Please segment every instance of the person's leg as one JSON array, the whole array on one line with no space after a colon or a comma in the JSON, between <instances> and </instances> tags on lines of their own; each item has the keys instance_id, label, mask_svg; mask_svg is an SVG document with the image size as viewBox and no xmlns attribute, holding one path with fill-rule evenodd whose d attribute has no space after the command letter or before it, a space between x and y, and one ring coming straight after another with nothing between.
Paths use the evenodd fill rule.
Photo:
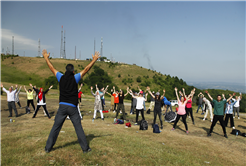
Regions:
<instances>
[{"instance_id":1,"label":"person's leg","mask_svg":"<svg viewBox=\"0 0 246 166\"><path fill-rule=\"evenodd\" d=\"M30 100L27 100L27 106L28 108L30 104Z\"/></svg>"},{"instance_id":2,"label":"person's leg","mask_svg":"<svg viewBox=\"0 0 246 166\"><path fill-rule=\"evenodd\" d=\"M235 118L236 107L233 107L233 112Z\"/></svg>"},{"instance_id":3,"label":"person's leg","mask_svg":"<svg viewBox=\"0 0 246 166\"><path fill-rule=\"evenodd\" d=\"M81 120L78 114L77 108L71 107L69 107L67 112L68 112L70 118L72 122L76 132L78 139L78 141L83 151L85 151L89 149L89 146L87 142L86 138L81 122ZM99 111L102 112L102 110Z\"/></svg>"},{"instance_id":4,"label":"person's leg","mask_svg":"<svg viewBox=\"0 0 246 166\"><path fill-rule=\"evenodd\" d=\"M212 105L208 106L208 110L210 114L211 123L213 120L213 115L212 110L212 106L210 106Z\"/></svg>"},{"instance_id":5,"label":"person's leg","mask_svg":"<svg viewBox=\"0 0 246 166\"><path fill-rule=\"evenodd\" d=\"M192 108L189 108L189 111L193 124L195 124L194 121L193 112Z\"/></svg>"},{"instance_id":6,"label":"person's leg","mask_svg":"<svg viewBox=\"0 0 246 166\"><path fill-rule=\"evenodd\" d=\"M224 123L227 128L228 123L229 115L229 114L226 114L225 120Z\"/></svg>"},{"instance_id":7,"label":"person's leg","mask_svg":"<svg viewBox=\"0 0 246 166\"><path fill-rule=\"evenodd\" d=\"M178 122L180 118L180 115L178 113L175 121L173 127L175 130L176 125Z\"/></svg>"},{"instance_id":8,"label":"person's leg","mask_svg":"<svg viewBox=\"0 0 246 166\"><path fill-rule=\"evenodd\" d=\"M232 114L228 114L228 115L230 119L230 123L232 129L234 127L234 123L233 116Z\"/></svg>"},{"instance_id":9,"label":"person's leg","mask_svg":"<svg viewBox=\"0 0 246 166\"><path fill-rule=\"evenodd\" d=\"M209 110L207 110L204 116L204 120L203 118L204 121L207 117Z\"/></svg>"},{"instance_id":10,"label":"person's leg","mask_svg":"<svg viewBox=\"0 0 246 166\"><path fill-rule=\"evenodd\" d=\"M162 116L162 112L160 111L159 110L158 114L161 126L161 129L163 129L163 125Z\"/></svg>"},{"instance_id":11,"label":"person's leg","mask_svg":"<svg viewBox=\"0 0 246 166\"><path fill-rule=\"evenodd\" d=\"M141 114L143 120L145 120L144 114L144 110L142 110L144 109L140 110Z\"/></svg>"},{"instance_id":12,"label":"person's leg","mask_svg":"<svg viewBox=\"0 0 246 166\"><path fill-rule=\"evenodd\" d=\"M224 133L225 136L226 134L226 130L223 118L225 117L223 116L219 116L219 121Z\"/></svg>"},{"instance_id":13,"label":"person's leg","mask_svg":"<svg viewBox=\"0 0 246 166\"><path fill-rule=\"evenodd\" d=\"M157 111L154 110L154 118L153 125L156 123Z\"/></svg>"},{"instance_id":14,"label":"person's leg","mask_svg":"<svg viewBox=\"0 0 246 166\"><path fill-rule=\"evenodd\" d=\"M199 109L201 106L202 105L198 105L198 107L196 113L198 113Z\"/></svg>"},{"instance_id":15,"label":"person's leg","mask_svg":"<svg viewBox=\"0 0 246 166\"><path fill-rule=\"evenodd\" d=\"M8 102L9 115L9 117L12 117L12 106L11 102Z\"/></svg>"},{"instance_id":16,"label":"person's leg","mask_svg":"<svg viewBox=\"0 0 246 166\"><path fill-rule=\"evenodd\" d=\"M114 111L116 111L116 103L114 103Z\"/></svg>"},{"instance_id":17,"label":"person's leg","mask_svg":"<svg viewBox=\"0 0 246 166\"><path fill-rule=\"evenodd\" d=\"M34 105L33 100L30 100L30 102L34 110L35 110L35 106Z\"/></svg>"},{"instance_id":18,"label":"person's leg","mask_svg":"<svg viewBox=\"0 0 246 166\"><path fill-rule=\"evenodd\" d=\"M136 111L136 123L138 123L139 110L137 108Z\"/></svg>"},{"instance_id":19,"label":"person's leg","mask_svg":"<svg viewBox=\"0 0 246 166\"><path fill-rule=\"evenodd\" d=\"M99 111L101 115L101 119L103 120L104 118L102 110L99 110Z\"/></svg>"},{"instance_id":20,"label":"person's leg","mask_svg":"<svg viewBox=\"0 0 246 166\"><path fill-rule=\"evenodd\" d=\"M188 131L188 127L186 121L186 114L184 115L182 115L182 120L185 126L186 130L187 131Z\"/></svg>"},{"instance_id":21,"label":"person's leg","mask_svg":"<svg viewBox=\"0 0 246 166\"><path fill-rule=\"evenodd\" d=\"M48 151L50 151L53 147L56 141L63 124L67 116L66 110L71 106L61 105L59 105L59 107L57 113L55 117L55 121L53 126L50 132L48 139L46 143L46 145L45 149ZM71 116L71 115L72 114L68 115ZM74 117L73 118L74 120Z\"/></svg>"},{"instance_id":22,"label":"person's leg","mask_svg":"<svg viewBox=\"0 0 246 166\"><path fill-rule=\"evenodd\" d=\"M185 110L188 117L189 115L189 108L185 107Z\"/></svg>"},{"instance_id":23,"label":"person's leg","mask_svg":"<svg viewBox=\"0 0 246 166\"><path fill-rule=\"evenodd\" d=\"M37 105L37 107L32 118L36 118L35 117L38 111L41 106L42 105Z\"/></svg>"},{"instance_id":24,"label":"person's leg","mask_svg":"<svg viewBox=\"0 0 246 166\"><path fill-rule=\"evenodd\" d=\"M79 104L78 102L77 109L79 114L81 119L82 119L82 117L79 106Z\"/></svg>"},{"instance_id":25,"label":"person's leg","mask_svg":"<svg viewBox=\"0 0 246 166\"><path fill-rule=\"evenodd\" d=\"M125 109L124 104L122 104L122 107L123 119L126 120Z\"/></svg>"},{"instance_id":26,"label":"person's leg","mask_svg":"<svg viewBox=\"0 0 246 166\"><path fill-rule=\"evenodd\" d=\"M46 105L42 105L42 107L43 107L45 112L49 119L51 118L47 110Z\"/></svg>"},{"instance_id":27,"label":"person's leg","mask_svg":"<svg viewBox=\"0 0 246 166\"><path fill-rule=\"evenodd\" d=\"M18 116L18 114L14 100L13 102L12 100L11 104L16 116L17 118Z\"/></svg>"},{"instance_id":28,"label":"person's leg","mask_svg":"<svg viewBox=\"0 0 246 166\"><path fill-rule=\"evenodd\" d=\"M20 108L21 108L21 105L19 101L17 103Z\"/></svg>"},{"instance_id":29,"label":"person's leg","mask_svg":"<svg viewBox=\"0 0 246 166\"><path fill-rule=\"evenodd\" d=\"M103 99L101 99L102 110L104 110L104 108Z\"/></svg>"},{"instance_id":30,"label":"person's leg","mask_svg":"<svg viewBox=\"0 0 246 166\"><path fill-rule=\"evenodd\" d=\"M119 115L120 105L117 106L116 117L115 117L117 120L118 113Z\"/></svg>"},{"instance_id":31,"label":"person's leg","mask_svg":"<svg viewBox=\"0 0 246 166\"><path fill-rule=\"evenodd\" d=\"M239 119L239 109L240 111L239 107L236 107L238 119Z\"/></svg>"},{"instance_id":32,"label":"person's leg","mask_svg":"<svg viewBox=\"0 0 246 166\"><path fill-rule=\"evenodd\" d=\"M97 110L95 108L93 118L94 120L96 117Z\"/></svg>"},{"instance_id":33,"label":"person's leg","mask_svg":"<svg viewBox=\"0 0 246 166\"><path fill-rule=\"evenodd\" d=\"M218 116L216 115L214 115L213 121L210 128L209 134L211 134L213 131L213 129L216 124L218 120Z\"/></svg>"}]
</instances>

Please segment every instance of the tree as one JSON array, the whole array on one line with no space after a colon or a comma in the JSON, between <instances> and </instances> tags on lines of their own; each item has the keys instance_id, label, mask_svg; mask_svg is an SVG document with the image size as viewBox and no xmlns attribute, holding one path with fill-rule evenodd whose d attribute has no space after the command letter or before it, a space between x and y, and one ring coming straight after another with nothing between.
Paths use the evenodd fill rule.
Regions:
<instances>
[{"instance_id":1,"label":"tree","mask_svg":"<svg viewBox=\"0 0 246 166\"><path fill-rule=\"evenodd\" d=\"M53 85L53 89L57 89L58 85L58 82L56 77L55 76L51 76L46 79L45 80L43 84L43 86L44 90L48 89L51 85Z\"/></svg>"},{"instance_id":2,"label":"tree","mask_svg":"<svg viewBox=\"0 0 246 166\"><path fill-rule=\"evenodd\" d=\"M140 83L141 81L141 77L139 75L136 80L136 81Z\"/></svg>"}]
</instances>

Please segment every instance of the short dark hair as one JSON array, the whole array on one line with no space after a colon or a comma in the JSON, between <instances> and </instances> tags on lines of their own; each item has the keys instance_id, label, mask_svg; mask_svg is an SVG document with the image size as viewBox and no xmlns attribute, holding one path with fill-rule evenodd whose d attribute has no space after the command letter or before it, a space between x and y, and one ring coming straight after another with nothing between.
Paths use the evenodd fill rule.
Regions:
<instances>
[{"instance_id":1,"label":"short dark hair","mask_svg":"<svg viewBox=\"0 0 246 166\"><path fill-rule=\"evenodd\" d=\"M217 95L217 97L220 96L222 97L222 95Z\"/></svg>"},{"instance_id":2,"label":"short dark hair","mask_svg":"<svg viewBox=\"0 0 246 166\"><path fill-rule=\"evenodd\" d=\"M74 70L74 66L71 64L67 64L66 68L66 72L67 71L73 72Z\"/></svg>"}]
</instances>

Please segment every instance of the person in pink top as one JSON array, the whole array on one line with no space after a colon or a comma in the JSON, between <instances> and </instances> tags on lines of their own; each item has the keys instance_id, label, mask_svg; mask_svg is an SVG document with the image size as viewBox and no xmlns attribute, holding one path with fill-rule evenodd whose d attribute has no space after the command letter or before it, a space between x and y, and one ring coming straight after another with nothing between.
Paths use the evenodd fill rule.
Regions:
<instances>
[{"instance_id":1,"label":"person in pink top","mask_svg":"<svg viewBox=\"0 0 246 166\"><path fill-rule=\"evenodd\" d=\"M186 121L186 113L185 108L186 104L190 97L190 94L188 97L186 101L184 101L184 96L181 97L181 100L180 100L177 92L177 88L175 86L175 91L178 102L179 107L178 110L176 119L173 126L172 131L175 130L176 125L178 122L181 116L182 118L182 120L184 124L186 129L186 133L188 134L189 133L188 131L188 127Z\"/></svg>"},{"instance_id":2,"label":"person in pink top","mask_svg":"<svg viewBox=\"0 0 246 166\"><path fill-rule=\"evenodd\" d=\"M192 105L192 100L195 93L195 87L191 92L189 96L190 96L189 100L188 98L185 94L185 90L186 89L182 88L183 89L183 93L186 100L187 99L188 100L186 104L185 111L186 109L186 113L189 117L190 114L193 124L194 125L195 125L193 116Z\"/></svg>"}]
</instances>

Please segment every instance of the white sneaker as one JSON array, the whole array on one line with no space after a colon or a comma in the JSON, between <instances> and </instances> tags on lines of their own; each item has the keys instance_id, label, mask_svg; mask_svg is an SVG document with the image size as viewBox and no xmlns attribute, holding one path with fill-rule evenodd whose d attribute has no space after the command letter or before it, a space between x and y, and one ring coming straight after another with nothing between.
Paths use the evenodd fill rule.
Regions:
<instances>
[{"instance_id":1,"label":"white sneaker","mask_svg":"<svg viewBox=\"0 0 246 166\"><path fill-rule=\"evenodd\" d=\"M213 120L210 121L213 122Z\"/></svg>"},{"instance_id":2,"label":"white sneaker","mask_svg":"<svg viewBox=\"0 0 246 166\"><path fill-rule=\"evenodd\" d=\"M130 113L131 115L133 114L131 113Z\"/></svg>"},{"instance_id":3,"label":"white sneaker","mask_svg":"<svg viewBox=\"0 0 246 166\"><path fill-rule=\"evenodd\" d=\"M240 117L237 118L240 119Z\"/></svg>"},{"instance_id":4,"label":"white sneaker","mask_svg":"<svg viewBox=\"0 0 246 166\"><path fill-rule=\"evenodd\" d=\"M116 122L116 118L114 118L114 122Z\"/></svg>"},{"instance_id":5,"label":"white sneaker","mask_svg":"<svg viewBox=\"0 0 246 166\"><path fill-rule=\"evenodd\" d=\"M122 114L122 111L120 111L120 114Z\"/></svg>"},{"instance_id":6,"label":"white sneaker","mask_svg":"<svg viewBox=\"0 0 246 166\"><path fill-rule=\"evenodd\" d=\"M189 117L190 119L190 116Z\"/></svg>"},{"instance_id":7,"label":"white sneaker","mask_svg":"<svg viewBox=\"0 0 246 166\"><path fill-rule=\"evenodd\" d=\"M235 118L235 117L236 116L232 117Z\"/></svg>"},{"instance_id":8,"label":"white sneaker","mask_svg":"<svg viewBox=\"0 0 246 166\"><path fill-rule=\"evenodd\" d=\"M205 118L202 120L205 121Z\"/></svg>"},{"instance_id":9,"label":"white sneaker","mask_svg":"<svg viewBox=\"0 0 246 166\"><path fill-rule=\"evenodd\" d=\"M115 111L112 112L115 113Z\"/></svg>"},{"instance_id":10,"label":"white sneaker","mask_svg":"<svg viewBox=\"0 0 246 166\"><path fill-rule=\"evenodd\" d=\"M231 127L234 129L235 129L235 127Z\"/></svg>"},{"instance_id":11,"label":"white sneaker","mask_svg":"<svg viewBox=\"0 0 246 166\"><path fill-rule=\"evenodd\" d=\"M140 113L139 116L141 116Z\"/></svg>"}]
</instances>

